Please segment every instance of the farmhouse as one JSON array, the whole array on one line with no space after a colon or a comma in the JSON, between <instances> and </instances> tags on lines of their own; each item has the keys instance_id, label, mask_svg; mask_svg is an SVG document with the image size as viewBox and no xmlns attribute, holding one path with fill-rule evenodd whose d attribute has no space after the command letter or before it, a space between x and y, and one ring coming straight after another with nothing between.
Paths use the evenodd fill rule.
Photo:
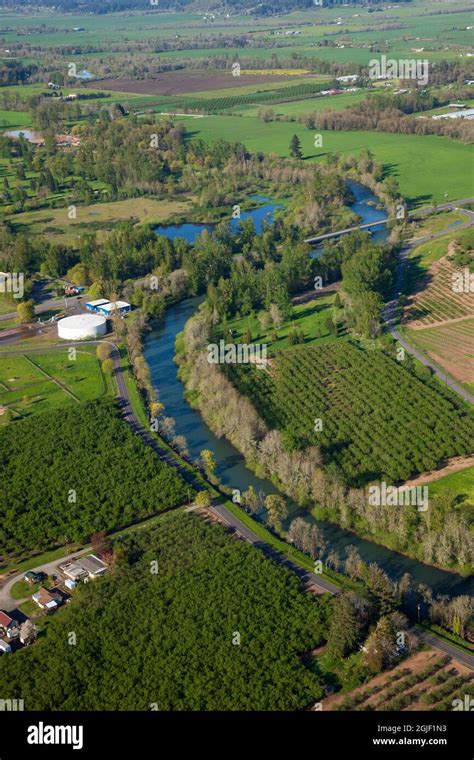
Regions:
<instances>
[{"instance_id":1,"label":"farmhouse","mask_svg":"<svg viewBox=\"0 0 474 760\"><path fill-rule=\"evenodd\" d=\"M98 307L98 312L105 316L111 316L112 312L116 310L121 314L127 313L131 311L131 306L129 303L122 301L117 301L115 302L110 302L102 305Z\"/></svg>"},{"instance_id":2,"label":"farmhouse","mask_svg":"<svg viewBox=\"0 0 474 760\"><path fill-rule=\"evenodd\" d=\"M30 570L25 573L24 579L28 584L32 585L41 582L45 578L45 574L42 572L37 572Z\"/></svg>"},{"instance_id":3,"label":"farmhouse","mask_svg":"<svg viewBox=\"0 0 474 760\"><path fill-rule=\"evenodd\" d=\"M9 639L17 638L19 634L18 626L19 626L18 622L14 619L10 617L6 612L0 611L0 632L4 635Z\"/></svg>"},{"instance_id":4,"label":"farmhouse","mask_svg":"<svg viewBox=\"0 0 474 760\"><path fill-rule=\"evenodd\" d=\"M344 83L354 83L360 79L359 75L354 74L356 75L348 75L337 77L337 81Z\"/></svg>"},{"instance_id":5,"label":"farmhouse","mask_svg":"<svg viewBox=\"0 0 474 760\"><path fill-rule=\"evenodd\" d=\"M32 600L41 608L49 611L53 610L57 608L61 602L61 596L55 592L51 592L46 589L43 586L38 592L32 595Z\"/></svg>"}]
</instances>

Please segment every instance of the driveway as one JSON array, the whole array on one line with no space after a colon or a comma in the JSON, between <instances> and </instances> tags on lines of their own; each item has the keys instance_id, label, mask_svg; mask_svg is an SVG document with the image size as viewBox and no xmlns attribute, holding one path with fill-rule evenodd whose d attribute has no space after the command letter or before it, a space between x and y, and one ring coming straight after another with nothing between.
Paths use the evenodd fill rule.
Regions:
<instances>
[{"instance_id":1,"label":"driveway","mask_svg":"<svg viewBox=\"0 0 474 760\"><path fill-rule=\"evenodd\" d=\"M22 579L26 571L22 571L9 576L3 584L0 581L0 610L10 612L18 607L24 600L13 599L10 592L12 587L17 581ZM42 564L29 569L38 572L43 571L47 576L56 573L58 564L73 560L91 551L90 546L50 562Z\"/></svg>"}]
</instances>

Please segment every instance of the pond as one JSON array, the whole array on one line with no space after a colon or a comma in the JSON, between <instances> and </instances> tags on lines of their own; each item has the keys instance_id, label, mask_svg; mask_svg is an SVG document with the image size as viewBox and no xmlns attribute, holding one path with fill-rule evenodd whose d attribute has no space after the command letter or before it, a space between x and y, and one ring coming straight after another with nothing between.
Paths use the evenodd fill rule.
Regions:
<instances>
[{"instance_id":1,"label":"pond","mask_svg":"<svg viewBox=\"0 0 474 760\"><path fill-rule=\"evenodd\" d=\"M237 232L240 222L248 218L252 218L258 235L263 231L264 223L272 223L274 219L274 214L277 209L283 208L282 204L277 203L264 196L256 195L252 195L251 199L263 204L251 210L241 212L240 219L229 218L229 225L232 232ZM193 246L198 236L204 231L210 232L215 228L216 224L208 223L184 223L172 225L163 225L155 228L155 232L170 239L183 238Z\"/></svg>"}]
</instances>

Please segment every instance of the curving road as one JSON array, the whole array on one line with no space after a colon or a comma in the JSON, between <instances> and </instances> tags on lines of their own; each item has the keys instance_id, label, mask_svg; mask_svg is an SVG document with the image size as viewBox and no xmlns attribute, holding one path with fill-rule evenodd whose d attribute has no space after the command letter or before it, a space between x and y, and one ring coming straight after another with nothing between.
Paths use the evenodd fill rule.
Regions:
<instances>
[{"instance_id":1,"label":"curving road","mask_svg":"<svg viewBox=\"0 0 474 760\"><path fill-rule=\"evenodd\" d=\"M11 612L26 599L14 599L11 595L11 591L12 587L17 581L22 579L26 571L22 571L9 575L7 578L0 586L0 610ZM31 569L37 572L41 571L49 575L57 572L57 565L76 559L86 553L91 551L91 547L89 546L53 561L41 564Z\"/></svg>"},{"instance_id":2,"label":"curving road","mask_svg":"<svg viewBox=\"0 0 474 760\"><path fill-rule=\"evenodd\" d=\"M468 403L474 404L474 396L450 375L438 367L420 351L407 341L400 332L398 328L397 311L397 305L398 299L401 294L404 272L413 249L425 242L445 236L451 232L457 232L474 226L474 212L462 208L463 213L467 214L468 220L455 228L447 229L432 235L427 235L411 240L401 249L397 265L393 297L391 301L387 303L382 313L383 318L392 337L409 353L430 369L444 383Z\"/></svg>"},{"instance_id":3,"label":"curving road","mask_svg":"<svg viewBox=\"0 0 474 760\"><path fill-rule=\"evenodd\" d=\"M296 573L307 590L315 590L320 593L338 594L341 590L337 585L301 567L277 551L264 541L221 503L217 499L209 508L210 513L229 527L235 530L237 534L263 552L268 557ZM202 490L201 484L197 482L193 474L176 458L164 450L143 426L134 411L124 376L124 371L117 346L111 341L87 341L88 344L95 345L100 342L108 342L112 347L112 358L114 365L114 373L117 383L117 396L124 418L134 431L146 444L152 448L160 459L178 470L185 481L197 490ZM474 670L474 655L468 654L428 633L420 632L420 639ZM11 598L10 593L11 587L24 573L19 573L9 577L0 589L0 608L11 612L19 602ZM63 562L90 550L86 548L59 560L39 566L34 569L52 573L59 561ZM36 349L29 349L21 353L44 351L44 347ZM57 344L47 348L64 349L64 344ZM0 357L16 352L1 352Z\"/></svg>"}]
</instances>

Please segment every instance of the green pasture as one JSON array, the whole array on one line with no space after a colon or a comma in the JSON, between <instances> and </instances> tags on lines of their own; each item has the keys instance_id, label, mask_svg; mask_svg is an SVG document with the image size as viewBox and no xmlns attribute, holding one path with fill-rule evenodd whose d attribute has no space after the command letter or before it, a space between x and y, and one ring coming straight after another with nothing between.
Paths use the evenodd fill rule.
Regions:
<instances>
[{"instance_id":1,"label":"green pasture","mask_svg":"<svg viewBox=\"0 0 474 760\"><path fill-rule=\"evenodd\" d=\"M76 360L68 358L68 347L65 343L64 349L41 353L33 353L28 355L0 356L0 407L6 407L10 412L13 419L51 409L62 408L67 405L102 397L107 392L107 385L99 363L94 354L95 348L85 346L77 349ZM0 424L5 416L0 415ZM54 380L59 381L59 386Z\"/></svg>"},{"instance_id":2,"label":"green pasture","mask_svg":"<svg viewBox=\"0 0 474 760\"><path fill-rule=\"evenodd\" d=\"M327 110L341 111L356 104L368 96L369 92L365 90L356 91L333 96L315 96L297 101L283 103L264 105L263 108L271 108L274 112L276 116L292 116L297 118L305 114ZM257 116L259 111L262 106L258 105L236 107L235 112L242 116Z\"/></svg>"},{"instance_id":3,"label":"green pasture","mask_svg":"<svg viewBox=\"0 0 474 760\"><path fill-rule=\"evenodd\" d=\"M264 344L268 344L271 354L286 348L290 345L288 337L289 333L297 329L303 332L306 344L316 342L320 345L336 340L339 336L332 335L326 326L325 322L332 313L335 295L321 296L307 303L294 306L291 318L283 323L276 331L278 337L276 341L272 340L273 327L263 331L256 315L230 320L227 324L236 342L243 342L248 329L252 336L252 342Z\"/></svg>"},{"instance_id":4,"label":"green pasture","mask_svg":"<svg viewBox=\"0 0 474 760\"><path fill-rule=\"evenodd\" d=\"M396 134L361 131L319 131L323 138L323 148L314 148L314 132L297 123L275 122L265 123L256 117L234 116L210 116L200 119L190 117L179 117L186 126L190 136L210 141L221 139L225 135L226 140L243 142L252 152L262 151L288 157L290 140L294 133L300 137L303 155L306 160L322 160L329 154L334 152L349 155L357 155L365 149L370 149L377 160L383 165L386 175L392 175L399 180L401 192L412 207L430 205L434 202L444 202L446 192L450 200L469 197L473 194L474 186L472 175L465 169L472 164L472 147L445 137Z\"/></svg>"},{"instance_id":5,"label":"green pasture","mask_svg":"<svg viewBox=\"0 0 474 760\"><path fill-rule=\"evenodd\" d=\"M104 202L87 205L78 206L76 219L72 220L68 217L66 208L50 209L45 209L20 213L7 217L16 231L27 230L33 234L41 234L54 241L68 244L73 246L77 245L81 234L94 230L110 230L118 223L131 220L141 224L159 224L167 221L177 214L185 213L189 208L189 201L172 201L160 200L144 197L138 197L120 201Z\"/></svg>"},{"instance_id":6,"label":"green pasture","mask_svg":"<svg viewBox=\"0 0 474 760\"><path fill-rule=\"evenodd\" d=\"M464 500L470 502L474 507L474 466L452 473L430 483L429 488L430 496L435 496L439 494L444 490L448 490Z\"/></svg>"}]
</instances>

